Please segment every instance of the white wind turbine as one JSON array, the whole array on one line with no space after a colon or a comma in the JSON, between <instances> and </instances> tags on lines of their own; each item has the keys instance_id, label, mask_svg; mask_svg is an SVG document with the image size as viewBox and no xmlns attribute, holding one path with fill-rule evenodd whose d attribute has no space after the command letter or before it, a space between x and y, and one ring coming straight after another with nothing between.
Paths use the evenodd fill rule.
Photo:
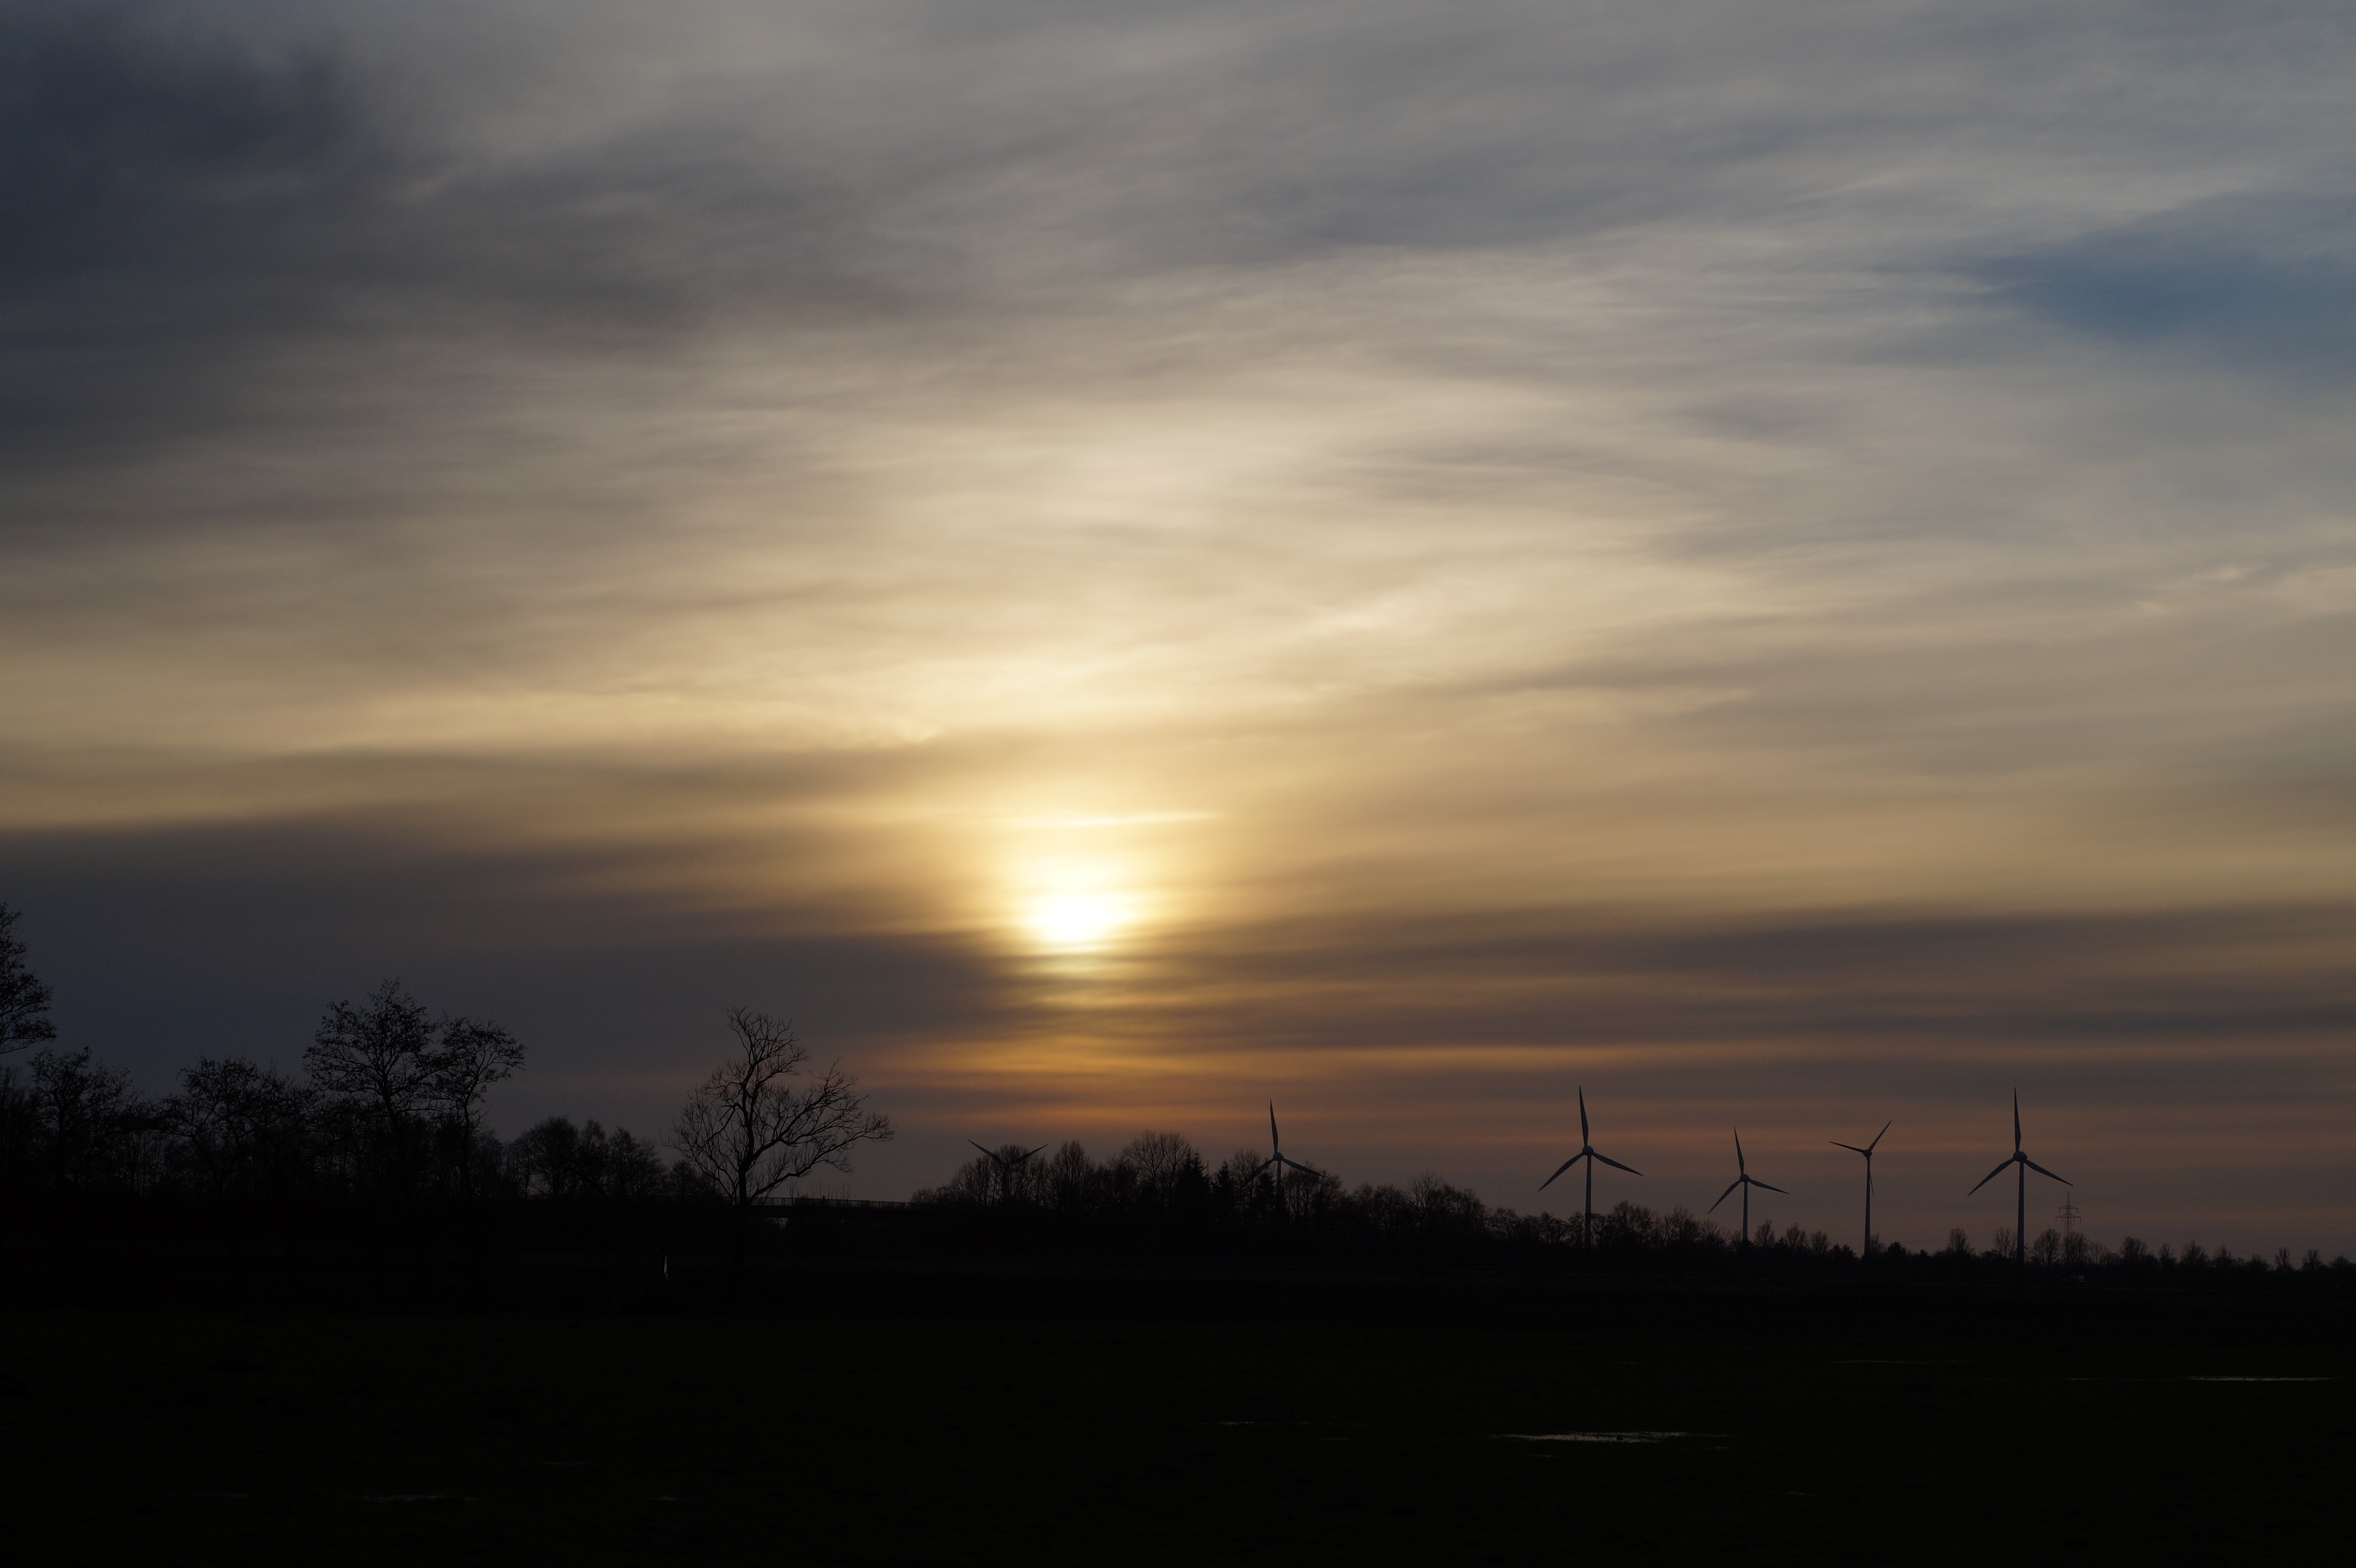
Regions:
<instances>
[{"instance_id":1,"label":"white wind turbine","mask_svg":"<svg viewBox=\"0 0 2356 1568\"><path fill-rule=\"evenodd\" d=\"M1868 1146L1861 1147L1829 1139L1835 1146L1858 1153L1866 1159L1865 1225L1859 1258L1869 1259L1872 1252L1872 1232L1870 1220L1873 1191L1872 1160L1875 1148L1892 1123L1888 1121Z\"/></svg>"},{"instance_id":2,"label":"white wind turbine","mask_svg":"<svg viewBox=\"0 0 2356 1568\"><path fill-rule=\"evenodd\" d=\"M1556 1179L1583 1160L1588 1162L1582 1230L1582 1245L1591 1245L1592 1219L1592 1186L1594 1163L1598 1161L1630 1173L1641 1176L1641 1172L1602 1155L1591 1147L1589 1120L1585 1106L1582 1085L1578 1091L1582 1138L1582 1148L1561 1166L1541 1184L1539 1190L1543 1191Z\"/></svg>"},{"instance_id":3,"label":"white wind turbine","mask_svg":"<svg viewBox=\"0 0 2356 1568\"><path fill-rule=\"evenodd\" d=\"M1043 1146L1025 1151L1019 1151L1019 1146L1008 1146L1012 1153L991 1150L972 1140L968 1141L998 1168L1001 1178L1001 1207L1011 1202L1011 1184L1016 1169L1048 1146Z\"/></svg>"},{"instance_id":4,"label":"white wind turbine","mask_svg":"<svg viewBox=\"0 0 2356 1568\"><path fill-rule=\"evenodd\" d=\"M1740 1139L1738 1127L1733 1135L1737 1150L1739 1177L1711 1207L1710 1212L1739 1189L1742 1194L1742 1239L1745 1245L1750 1243L1751 1237L1748 1211L1749 1189L1754 1187L1789 1196L1786 1190L1749 1177Z\"/></svg>"},{"instance_id":5,"label":"white wind turbine","mask_svg":"<svg viewBox=\"0 0 2356 1568\"><path fill-rule=\"evenodd\" d=\"M1263 1171L1274 1167L1280 1209L1283 1204L1284 1173L1287 1168L1300 1171L1313 1178L1322 1174L1313 1168L1285 1155L1281 1150L1275 1112L1271 1101L1269 1105L1271 1136L1272 1155L1258 1168Z\"/></svg>"},{"instance_id":6,"label":"white wind turbine","mask_svg":"<svg viewBox=\"0 0 2356 1568\"><path fill-rule=\"evenodd\" d=\"M2022 1151L2022 1137L2018 1093L2016 1088L2014 1112L2015 1132L2015 1150L1966 1195L1975 1194L2009 1166L2018 1166L2017 1219L2015 1238L2017 1265L2025 1267L2025 1180L2027 1171L2033 1169L2067 1186L2073 1185L2028 1158Z\"/></svg>"}]
</instances>

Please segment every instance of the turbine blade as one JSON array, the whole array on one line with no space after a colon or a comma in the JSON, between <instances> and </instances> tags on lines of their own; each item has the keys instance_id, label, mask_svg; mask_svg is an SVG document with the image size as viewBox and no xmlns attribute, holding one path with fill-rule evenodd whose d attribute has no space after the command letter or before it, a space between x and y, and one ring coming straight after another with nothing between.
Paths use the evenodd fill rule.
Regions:
<instances>
[{"instance_id":1,"label":"turbine blade","mask_svg":"<svg viewBox=\"0 0 2356 1568\"><path fill-rule=\"evenodd\" d=\"M2023 1156L2020 1162L2029 1168L2067 1185L2074 1185Z\"/></svg>"},{"instance_id":2,"label":"turbine blade","mask_svg":"<svg viewBox=\"0 0 2356 1568\"><path fill-rule=\"evenodd\" d=\"M1539 1190L1543 1190L1555 1179L1576 1165L1584 1155L1583 1150L1581 1155L1574 1155L1561 1166L1541 1184Z\"/></svg>"},{"instance_id":3,"label":"turbine blade","mask_svg":"<svg viewBox=\"0 0 2356 1568\"><path fill-rule=\"evenodd\" d=\"M1873 1149L1894 1123L1894 1119L1890 1121L1886 1121L1885 1125L1863 1152L1869 1156Z\"/></svg>"},{"instance_id":4,"label":"turbine blade","mask_svg":"<svg viewBox=\"0 0 2356 1568\"><path fill-rule=\"evenodd\" d=\"M1730 1185L1710 1207L1706 1212L1714 1212L1715 1209L1736 1191L1744 1184L1742 1179L1739 1179Z\"/></svg>"},{"instance_id":5,"label":"turbine blade","mask_svg":"<svg viewBox=\"0 0 2356 1568\"><path fill-rule=\"evenodd\" d=\"M1739 1127L1734 1129L1734 1138L1738 1154L1738 1164L1739 1171L1748 1171L1740 1140Z\"/></svg>"},{"instance_id":6,"label":"turbine blade","mask_svg":"<svg viewBox=\"0 0 2356 1568\"><path fill-rule=\"evenodd\" d=\"M1642 1173L1632 1168L1590 1150L1589 1152L1592 1158L1632 1174L1642 1175Z\"/></svg>"},{"instance_id":7,"label":"turbine blade","mask_svg":"<svg viewBox=\"0 0 2356 1568\"><path fill-rule=\"evenodd\" d=\"M1030 1150L1021 1157L1025 1160L1043 1151L1047 1146L1043 1145Z\"/></svg>"},{"instance_id":8,"label":"turbine blade","mask_svg":"<svg viewBox=\"0 0 2356 1568\"><path fill-rule=\"evenodd\" d=\"M1590 1140L1590 1127L1587 1110L1584 1104L1583 1085L1578 1091L1583 1146Z\"/></svg>"},{"instance_id":9,"label":"turbine blade","mask_svg":"<svg viewBox=\"0 0 2356 1568\"><path fill-rule=\"evenodd\" d=\"M2016 1144L2016 1154L2020 1151L2022 1140L2018 1091L2016 1088L2014 1112Z\"/></svg>"},{"instance_id":10,"label":"turbine blade","mask_svg":"<svg viewBox=\"0 0 2356 1568\"><path fill-rule=\"evenodd\" d=\"M1834 1147L1837 1147L1865 1155L1869 1151L1865 1148L1861 1148L1834 1140L1828 1140Z\"/></svg>"},{"instance_id":11,"label":"turbine blade","mask_svg":"<svg viewBox=\"0 0 2356 1568\"><path fill-rule=\"evenodd\" d=\"M2013 1165L2019 1157L2013 1157L2002 1162L1968 1192L1967 1196L1974 1194L2002 1172L2006 1168Z\"/></svg>"},{"instance_id":12,"label":"turbine blade","mask_svg":"<svg viewBox=\"0 0 2356 1568\"><path fill-rule=\"evenodd\" d=\"M1785 1195L1790 1195L1786 1190L1782 1189L1754 1179L1748 1179L1750 1185L1767 1190Z\"/></svg>"},{"instance_id":13,"label":"turbine blade","mask_svg":"<svg viewBox=\"0 0 2356 1568\"><path fill-rule=\"evenodd\" d=\"M1269 1106L1271 1133L1271 1139L1272 1147L1278 1146L1280 1142L1277 1128L1276 1117L1271 1101Z\"/></svg>"}]
</instances>

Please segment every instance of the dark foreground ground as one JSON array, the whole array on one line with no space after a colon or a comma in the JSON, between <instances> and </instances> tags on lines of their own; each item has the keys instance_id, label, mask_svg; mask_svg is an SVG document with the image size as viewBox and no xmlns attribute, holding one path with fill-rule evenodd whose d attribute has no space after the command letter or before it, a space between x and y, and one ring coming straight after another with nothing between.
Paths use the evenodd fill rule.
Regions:
<instances>
[{"instance_id":1,"label":"dark foreground ground","mask_svg":"<svg viewBox=\"0 0 2356 1568\"><path fill-rule=\"evenodd\" d=\"M2345 1307L2250 1299L1564 1282L1355 1280L1280 1275L840 1267L768 1284L755 1307L672 1301L594 1311L16 1312L0 1319L0 1532L9 1562L1017 1563L1755 1562L2252 1561L2295 1552L2346 1560L2356 1444L2356 1357Z\"/></svg>"}]
</instances>

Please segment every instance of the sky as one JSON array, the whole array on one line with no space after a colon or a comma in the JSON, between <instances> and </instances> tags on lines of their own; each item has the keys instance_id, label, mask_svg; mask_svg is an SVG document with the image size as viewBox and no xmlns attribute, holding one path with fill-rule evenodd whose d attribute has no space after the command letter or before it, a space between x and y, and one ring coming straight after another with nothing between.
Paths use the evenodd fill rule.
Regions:
<instances>
[{"instance_id":1,"label":"sky","mask_svg":"<svg viewBox=\"0 0 2356 1568\"><path fill-rule=\"evenodd\" d=\"M1965 1190L2009 1149L2010 1104L2098 1237L2356 1252L2356 14L2338 4L1052 0L294 0L0 1L0 880L62 1032L162 1093L199 1053L296 1061L325 1007L397 974L434 1008L505 1021L532 1054L493 1106L505 1133L557 1112L662 1135L741 1004L789 1019L901 1127L827 1191L901 1198L985 1144L1184 1131L1216 1161L1282 1115L1287 1150L1358 1183L1437 1171L1496 1204L1561 1213L1582 1085L1608 1155L1597 1201L1701 1208L1732 1178L1734 1125L1782 1223L1855 1232L1861 1144L1886 1120L1876 1229L1918 1247L2011 1223L2011 1192Z\"/></svg>"}]
</instances>

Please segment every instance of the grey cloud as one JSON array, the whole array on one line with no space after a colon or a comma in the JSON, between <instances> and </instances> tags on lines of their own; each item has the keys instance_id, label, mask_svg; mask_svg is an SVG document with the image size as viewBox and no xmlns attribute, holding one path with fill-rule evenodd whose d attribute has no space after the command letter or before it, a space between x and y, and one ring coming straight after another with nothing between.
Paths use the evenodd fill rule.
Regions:
<instances>
[{"instance_id":1,"label":"grey cloud","mask_svg":"<svg viewBox=\"0 0 2356 1568\"><path fill-rule=\"evenodd\" d=\"M537 845L465 842L413 812L343 810L260 823L0 836L0 888L24 911L70 1034L157 1080L198 1051L297 1054L322 1001L399 972L452 1009L497 1013L539 1042L536 1072L643 1118L694 1063L712 1009L739 1000L790 1011L839 1049L875 1057L912 1040L1003 1041L1062 1026L1067 984L955 932L892 933L823 886L784 876L760 907L712 903L642 873L694 853L685 842ZM1091 1030L1143 1052L1398 1048L1445 1068L1452 1047L1703 1047L1756 1056L1794 1084L1820 1072L1806 1056L1961 1062L1992 1052L2115 1053L2140 1077L2171 1072L2153 1052L2189 1047L2209 1064L2241 1052L2329 1048L2356 1027L2356 995L2345 959L2356 939L2356 908L2278 902L2241 907L2052 912L1893 908L1732 914L1703 909L1580 906L1449 917L1327 917L1293 924L1237 924L1162 944L1114 973L1115 1007L1092 1013ZM1466 1083L1513 1069L1472 1067ZM781 853L781 867L823 855Z\"/></svg>"},{"instance_id":2,"label":"grey cloud","mask_svg":"<svg viewBox=\"0 0 2356 1568\"><path fill-rule=\"evenodd\" d=\"M788 1007L828 1039L949 1064L902 1082L910 1104L1026 1093L1020 1071L949 1061L962 1041L1136 1043L1141 1064L1230 1045L1343 1083L1335 1047L1634 1045L1664 1084L1710 1047L1727 1082L1814 1095L1825 1052L1961 1079L2031 1051L2196 1103L2223 1085L2298 1104L2351 1021L2348 911L2331 902L2348 827L2346 420L2332 398L2250 396L2247 378L2146 372L2229 365L2297 393L2345 378L2351 238L2325 176L2350 146L2345 6L1753 5L815 0L810 5L180 0L100 8L0 0L0 519L12 670L0 895L27 907L79 1039L155 1074L204 1048L298 1051L320 1004L397 968L441 1005L500 1013L542 1048L531 1106L659 1119L725 1001ZM1141 937L1102 1008L1063 1006L996 947L910 925L988 905L986 802L1094 808L1203 807L1253 877L1204 869L1206 919L1271 889L1322 919ZM615 758L873 744L727 779L626 771ZM534 749L530 769L444 754L318 758L325 747ZM16 831L102 814L149 823L234 813L243 827ZM1492 914L1380 921L1479 883ZM1815 895L1845 913L1730 913Z\"/></svg>"},{"instance_id":3,"label":"grey cloud","mask_svg":"<svg viewBox=\"0 0 2356 1568\"><path fill-rule=\"evenodd\" d=\"M1901 10L1867 27L1847 5L1693 6L1678 20L1638 5L1176 6L883 5L853 14L817 10L768 39L756 14L704 5L667 30L584 11L579 50L530 47L547 19L493 5L300 25L269 6L147 3L100 8L6 0L0 19L0 206L21 238L0 254L5 421L17 462L251 420L353 419L369 387L417 379L421 354L489 368L504 355L588 351L608 375L683 339L937 309L988 314L1003 335L1107 280L1175 268L1257 266L1374 247L1444 252L1590 236L1664 219L1740 232L1960 133L2000 149L1987 81L2026 103L2051 104L2114 46L2132 16L1997 10L1965 27ZM508 81L452 54L478 33L562 112L530 136L498 130ZM2180 72L2219 40L2182 16L2140 46L2152 71ZM2304 80L2282 45L2306 15L2294 7L2244 45L2290 101ZM2022 298L2067 302L2085 294L2061 257L2019 261ZM2097 153L2141 122L2088 113L2072 133ZM2281 133L2265 122L2219 133L2260 143Z\"/></svg>"},{"instance_id":4,"label":"grey cloud","mask_svg":"<svg viewBox=\"0 0 2356 1568\"><path fill-rule=\"evenodd\" d=\"M2135 347L2174 350L2251 373L2346 384L2356 350L2356 193L2245 193L2208 199L2063 243L1987 261L1976 269L1978 277L2014 306L2072 329Z\"/></svg>"},{"instance_id":5,"label":"grey cloud","mask_svg":"<svg viewBox=\"0 0 2356 1568\"><path fill-rule=\"evenodd\" d=\"M495 1016L517 1029L534 1048L534 1073L545 1085L566 1084L595 1114L628 1113L636 1124L664 1115L701 1066L722 1008L743 1003L796 1018L829 1051L872 1058L874 1047L914 1033L1011 1028L1028 1006L1012 979L955 935L893 935L846 920L819 892L782 885L767 909L722 913L657 887L632 887L648 852L627 849L456 844L413 812L316 812L298 821L0 837L0 883L9 903L29 911L38 971L57 987L60 1031L160 1085L198 1053L246 1053L292 1063L330 1001L399 973L436 1007ZM533 1088L533 1097L560 1103L569 1093Z\"/></svg>"},{"instance_id":6,"label":"grey cloud","mask_svg":"<svg viewBox=\"0 0 2356 1568\"><path fill-rule=\"evenodd\" d=\"M1503 917L1321 923L1313 933L1255 928L1172 960L1188 981L1233 987L1227 1008L1260 1019L1254 1033L1274 1044L1337 1046L1708 1044L1777 1052L1809 1044L1857 1049L2146 1048L2187 1041L2222 1049L2331 1041L2356 1026L2356 994L2344 963L2356 933L2356 910L2337 903L2248 908L2054 912L1890 909L1734 914L1574 907ZM1312 997L1360 989L1344 1029L1323 1030Z\"/></svg>"},{"instance_id":7,"label":"grey cloud","mask_svg":"<svg viewBox=\"0 0 2356 1568\"><path fill-rule=\"evenodd\" d=\"M80 7L17 3L0 10L0 201L12 238L0 255L0 425L17 462L218 427L257 401L290 366L321 393L400 375L402 343L447 342L479 358L496 356L500 340L611 349L694 331L718 313L776 317L887 309L896 290L883 242L863 232L851 198L813 172L746 157L690 126L505 161L439 147L401 111L402 82L321 44L273 48L194 25L172 6ZM300 419L283 400L270 413Z\"/></svg>"}]
</instances>

